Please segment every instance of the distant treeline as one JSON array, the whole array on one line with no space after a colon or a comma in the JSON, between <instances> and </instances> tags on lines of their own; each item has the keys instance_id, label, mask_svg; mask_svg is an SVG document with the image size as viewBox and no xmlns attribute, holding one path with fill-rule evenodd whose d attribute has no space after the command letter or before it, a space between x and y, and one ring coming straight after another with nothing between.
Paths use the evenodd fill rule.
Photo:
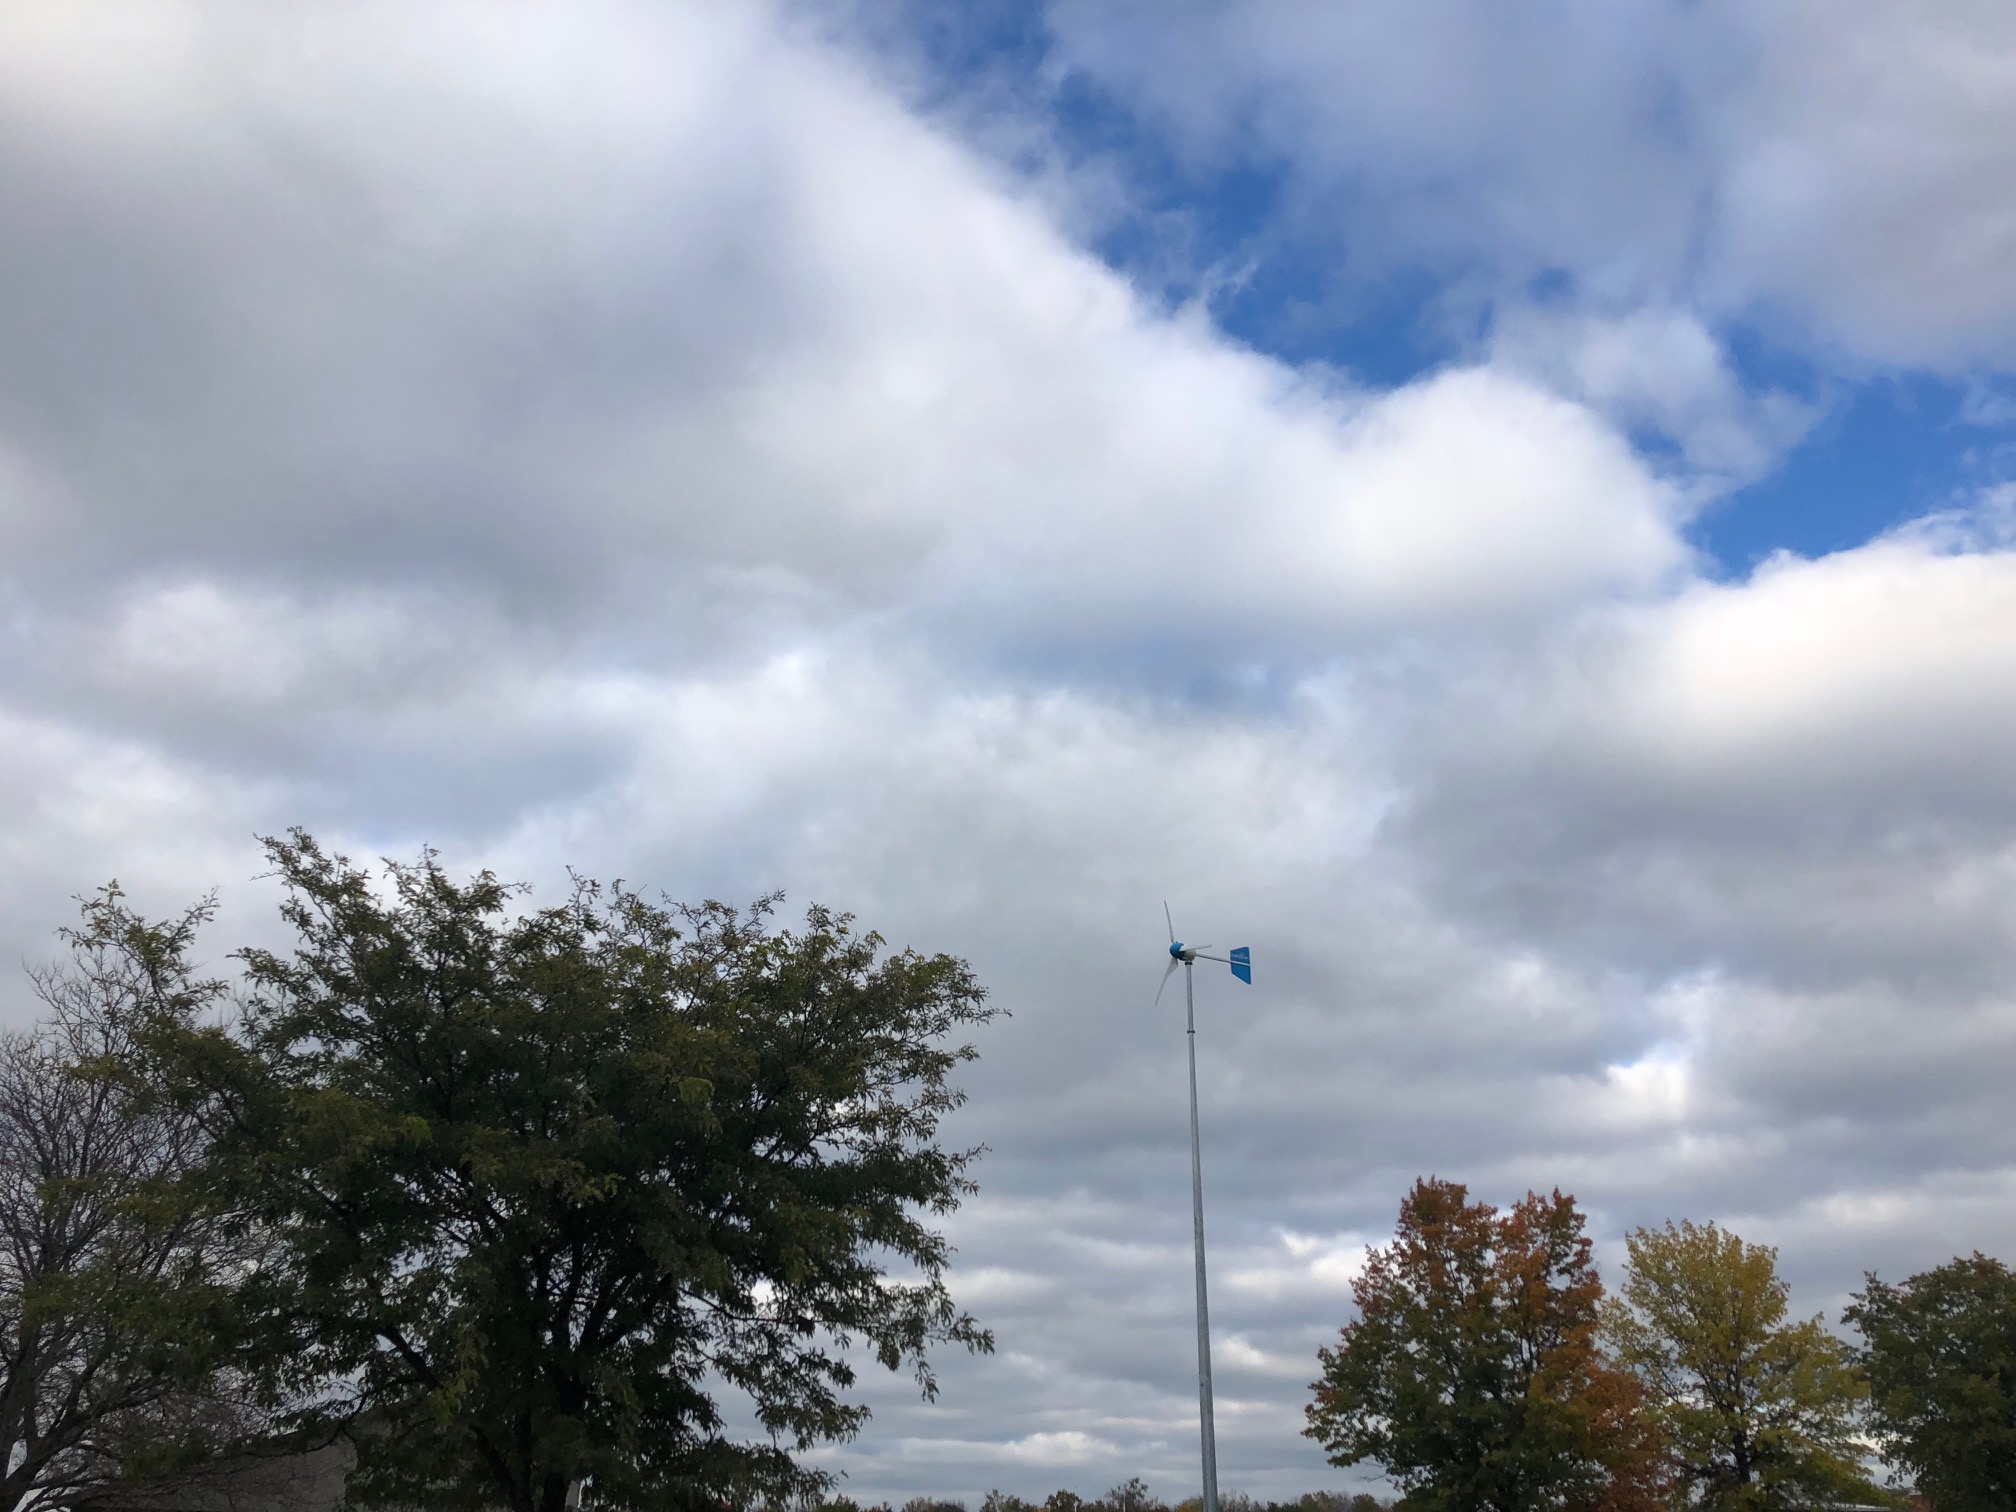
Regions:
<instances>
[{"instance_id":1,"label":"distant treeline","mask_svg":"<svg viewBox=\"0 0 2016 1512\"><path fill-rule=\"evenodd\" d=\"M1201 1512L1201 1497L1193 1497L1171 1504L1153 1495L1138 1476L1116 1486L1100 1497L1087 1499L1069 1490L1058 1490L1036 1504L998 1490L990 1491L981 1502L978 1512ZM1367 1493L1308 1492L1290 1501L1262 1501L1240 1492L1231 1492L1219 1497L1220 1512L1390 1512L1394 1504ZM964 1501L915 1497L901 1504L900 1512L969 1512ZM829 1512L899 1512L889 1503L862 1504L841 1496L824 1503Z\"/></svg>"}]
</instances>

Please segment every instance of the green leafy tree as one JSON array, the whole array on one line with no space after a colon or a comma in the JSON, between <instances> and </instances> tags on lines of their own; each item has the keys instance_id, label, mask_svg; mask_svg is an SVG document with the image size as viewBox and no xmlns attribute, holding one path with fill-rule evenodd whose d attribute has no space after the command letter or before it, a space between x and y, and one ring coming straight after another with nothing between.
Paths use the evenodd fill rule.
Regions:
<instances>
[{"instance_id":1,"label":"green leafy tree","mask_svg":"<svg viewBox=\"0 0 2016 1512\"><path fill-rule=\"evenodd\" d=\"M1597 1346L1598 1306L1603 1293L1572 1198L1531 1194L1506 1213L1468 1200L1465 1186L1430 1178L1419 1182L1402 1205L1395 1242L1372 1253L1353 1287L1360 1314L1333 1348L1323 1350L1306 1432L1322 1443L1338 1466L1373 1461L1405 1492L1403 1505L1429 1512L1535 1512L1539 1509L1645 1509L1657 1504L1656 1439L1639 1412L1641 1391L1633 1377L1608 1367Z\"/></svg>"},{"instance_id":2,"label":"green leafy tree","mask_svg":"<svg viewBox=\"0 0 2016 1512\"><path fill-rule=\"evenodd\" d=\"M801 932L772 927L767 907L672 906L579 880L565 903L535 910L488 872L458 883L429 855L375 877L299 833L267 844L296 940L289 951L245 950L242 1016L222 1029L165 1019L148 1043L154 1072L207 1117L212 1142L203 1177L218 1201L254 1212L287 1240L279 1267L242 1296L280 1384L310 1397L290 1421L304 1429L356 1428L352 1498L446 1508L560 1512L580 1482L591 1505L649 1510L803 1496L827 1480L796 1465L793 1450L854 1434L868 1412L848 1399L850 1343L935 1392L927 1350L942 1342L985 1350L991 1340L947 1295L945 1239L928 1224L970 1192L969 1152L942 1146L939 1121L962 1100L947 1077L973 1050L956 1037L991 1015L966 965L944 956L883 952L881 939L815 907ZM731 1435L715 1396L723 1383L746 1395L766 1436L749 1443Z\"/></svg>"},{"instance_id":3,"label":"green leafy tree","mask_svg":"<svg viewBox=\"0 0 2016 1512\"><path fill-rule=\"evenodd\" d=\"M1998 1261L1977 1252L1892 1286L1871 1275L1845 1316L1861 1330L1875 1422L1892 1460L1914 1474L1918 1490L1941 1512L1999 1512L2016 1505L2016 1274Z\"/></svg>"},{"instance_id":4,"label":"green leafy tree","mask_svg":"<svg viewBox=\"0 0 2016 1512\"><path fill-rule=\"evenodd\" d=\"M1660 1424L1683 1505L1717 1509L1804 1508L1839 1502L1886 1500L1863 1472L1858 1416L1868 1388L1848 1346L1827 1332L1818 1318L1788 1322L1788 1287L1775 1271L1776 1249L1747 1243L1717 1225L1683 1222L1628 1235L1629 1274L1606 1316L1606 1330L1618 1361L1638 1375Z\"/></svg>"}]
</instances>

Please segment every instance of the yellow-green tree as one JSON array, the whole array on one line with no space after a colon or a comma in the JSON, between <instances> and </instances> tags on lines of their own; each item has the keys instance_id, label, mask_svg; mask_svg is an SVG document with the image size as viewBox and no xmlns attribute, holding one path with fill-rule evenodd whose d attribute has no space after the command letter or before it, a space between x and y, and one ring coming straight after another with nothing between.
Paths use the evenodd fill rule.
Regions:
<instances>
[{"instance_id":1,"label":"yellow-green tree","mask_svg":"<svg viewBox=\"0 0 2016 1512\"><path fill-rule=\"evenodd\" d=\"M1825 1331L1819 1318L1788 1322L1788 1287L1776 1272L1776 1249L1752 1244L1714 1224L1682 1222L1629 1235L1630 1272L1620 1292L1606 1307L1605 1330L1618 1362L1639 1376L1660 1426L1684 1505L1728 1511L1811 1507L1831 1501L1888 1501L1863 1472L1857 1426L1869 1390L1848 1346Z\"/></svg>"}]
</instances>

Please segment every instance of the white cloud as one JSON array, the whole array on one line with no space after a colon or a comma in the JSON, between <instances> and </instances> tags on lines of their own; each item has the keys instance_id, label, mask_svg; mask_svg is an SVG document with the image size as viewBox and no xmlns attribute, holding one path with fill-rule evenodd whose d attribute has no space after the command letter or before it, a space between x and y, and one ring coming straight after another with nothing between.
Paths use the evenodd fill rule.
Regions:
<instances>
[{"instance_id":1,"label":"white cloud","mask_svg":"<svg viewBox=\"0 0 2016 1512\"><path fill-rule=\"evenodd\" d=\"M2016 353L2016 18L2006 6L1979 0L1906 11L1873 2L1840 6L1821 0L1757 8L1724 4L1714 22L1761 45L1758 66L1725 115L1709 124L1717 150L1718 244L1706 281L1724 300L1765 300L1791 310L1824 336L1880 360L1937 366L2008 365Z\"/></svg>"},{"instance_id":2,"label":"white cloud","mask_svg":"<svg viewBox=\"0 0 2016 1512\"><path fill-rule=\"evenodd\" d=\"M1688 468L1703 479L1695 488L1708 495L1762 476L1804 433L1816 415L1812 405L1782 391L1753 396L1744 388L1717 339L1696 316L1677 309L1643 308L1616 319L1563 310L1513 305L1500 312L1492 337L1493 358L1514 368L1535 371L1560 392L1570 394L1631 429L1671 440Z\"/></svg>"},{"instance_id":3,"label":"white cloud","mask_svg":"<svg viewBox=\"0 0 2016 1512\"><path fill-rule=\"evenodd\" d=\"M1118 1445L1082 1431L1068 1430L1061 1432L1039 1433L1005 1443L1000 1449L1002 1457L1048 1468L1054 1465L1074 1465L1101 1458L1111 1458L1120 1452Z\"/></svg>"},{"instance_id":4,"label":"white cloud","mask_svg":"<svg viewBox=\"0 0 2016 1512\"><path fill-rule=\"evenodd\" d=\"M1244 1263L1223 1268L1226 1283L1232 1290L1273 1301L1294 1292L1311 1301L1319 1297L1329 1301L1333 1308L1342 1306L1367 1257L1368 1247L1362 1235L1307 1235L1285 1230L1278 1233L1278 1252L1251 1252L1238 1258ZM1271 1357L1252 1358L1252 1346L1248 1344L1249 1362L1257 1369L1272 1369ZM1307 1372L1307 1360L1297 1361L1297 1368Z\"/></svg>"},{"instance_id":5,"label":"white cloud","mask_svg":"<svg viewBox=\"0 0 2016 1512\"><path fill-rule=\"evenodd\" d=\"M1658 1046L1631 1062L1606 1067L1608 1117L1620 1123L1680 1125L1690 1113L1692 1075L1687 1058L1668 1047Z\"/></svg>"},{"instance_id":6,"label":"white cloud","mask_svg":"<svg viewBox=\"0 0 2016 1512\"><path fill-rule=\"evenodd\" d=\"M1730 769L1753 775L1770 766L1807 785L1854 775L1878 781L1906 774L1919 783L1954 762L1978 780L2001 785L2000 763L1979 763L2016 729L2016 647L2008 636L2016 617L2016 552L1948 551L1907 533L1815 561L1786 556L1767 562L1743 585L1698 585L1649 616L1643 649L1613 673L1625 718L1616 726L1622 738L1642 741L1644 764L1658 763L1697 782L1713 781Z\"/></svg>"}]
</instances>

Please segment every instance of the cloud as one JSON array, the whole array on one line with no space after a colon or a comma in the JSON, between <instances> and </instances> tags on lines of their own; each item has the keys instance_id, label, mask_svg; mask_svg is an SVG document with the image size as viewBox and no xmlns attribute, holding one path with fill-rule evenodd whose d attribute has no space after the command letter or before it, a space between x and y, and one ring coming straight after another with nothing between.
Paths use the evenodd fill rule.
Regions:
<instances>
[{"instance_id":1,"label":"cloud","mask_svg":"<svg viewBox=\"0 0 2016 1512\"><path fill-rule=\"evenodd\" d=\"M1469 691L1420 735L1438 745L1461 723L1478 743L1444 761L1406 811L1407 844L1509 927L1579 937L1658 969L1679 969L1693 952L1806 981L1872 970L1982 980L2003 970L2002 922L2015 902L2004 881L2016 833L2001 749L2016 713L1998 691L2007 685L2013 559L2000 547L1959 550L1933 530L1903 533L1816 561L1780 556L1743 583L1698 583L1667 600L1596 615L1562 640L1516 690Z\"/></svg>"},{"instance_id":2,"label":"cloud","mask_svg":"<svg viewBox=\"0 0 2016 1512\"><path fill-rule=\"evenodd\" d=\"M1995 4L1968 3L1913 17L1879 5L1854 6L1847 25L1839 8L1816 0L1750 11L1762 64L1718 125L1719 246L1706 278L1713 297L1774 303L1852 351L1886 361L1941 367L1979 363L2005 368L2016 354L2016 227L2007 209L2016 181L2016 104L2016 17ZM1723 22L1743 16L1748 8L1724 7Z\"/></svg>"},{"instance_id":3,"label":"cloud","mask_svg":"<svg viewBox=\"0 0 2016 1512\"><path fill-rule=\"evenodd\" d=\"M238 838L277 794L271 778L232 785L214 783L202 769L149 742L71 721L39 717L13 706L0 706L0 920L0 957L13 965L39 965L58 954L57 927L76 922L74 898L116 878L136 905L159 916L186 907L216 883L245 874ZM12 1024L33 1013L25 978L17 976L6 999L5 1021Z\"/></svg>"},{"instance_id":4,"label":"cloud","mask_svg":"<svg viewBox=\"0 0 2016 1512\"><path fill-rule=\"evenodd\" d=\"M13 251L7 448L18 464L10 539L42 561L41 591L83 614L106 586L145 573L160 593L461 594L520 624L593 637L616 606L689 658L870 614L924 613L985 644L1164 637L1281 649L1375 619L1529 613L1585 587L1647 583L1681 563L1676 498L1597 416L1508 370L1451 371L1394 394L1335 393L1143 307L1127 286L845 67L712 14L609 7L570 21L532 9L468 31L451 59L451 11L257 21L234 31L164 6L86 43L30 7L16 21L45 106L0 164L9 199L45 233ZM135 130L113 69L166 55L136 97L154 101L162 129ZM578 111L567 86L607 42L627 54ZM712 56L719 67L642 79L634 56Z\"/></svg>"},{"instance_id":5,"label":"cloud","mask_svg":"<svg viewBox=\"0 0 2016 1512\"><path fill-rule=\"evenodd\" d=\"M1766 764L1797 769L1801 782L1862 779L1886 782L1908 773L1923 783L1943 760L1967 762L2010 731L2016 706L2003 695L2016 662L2005 632L2016 609L2016 554L2001 550L1950 552L1907 533L1814 562L1783 556L1765 563L1742 587L1700 585L1660 610L1639 664L1619 671L1641 691L1635 736L1697 782L1713 782L1724 764L1756 774ZM1998 771L1977 774L1999 785Z\"/></svg>"},{"instance_id":6,"label":"cloud","mask_svg":"<svg viewBox=\"0 0 2016 1512\"><path fill-rule=\"evenodd\" d=\"M1482 272L1492 295L1516 294L1534 276L1565 271L1599 312L1682 305L1760 322L1811 345L1819 356L1962 371L2016 357L2016 275L2007 205L2016 177L2016 27L2006 7L1983 1L1920 11L1818 0L1606 7L1599 16L1567 3L1507 10L1478 0L1363 5L1320 12L1271 0L1144 7L1059 1L1048 10L1061 58L1145 113L1206 167L1252 158L1283 167L1317 214L1342 220L1345 265L1376 272L1419 259Z\"/></svg>"},{"instance_id":7,"label":"cloud","mask_svg":"<svg viewBox=\"0 0 2016 1512\"><path fill-rule=\"evenodd\" d=\"M1733 369L1720 343L1696 316L1676 309L1643 308L1616 319L1532 305L1511 305L1500 311L1492 336L1493 359L1513 369L1534 371L1558 392L1572 395L1633 432L1668 442L1694 479L1694 491L1707 498L1762 476L1802 437L1817 414L1813 405L1781 390L1753 396Z\"/></svg>"}]
</instances>

